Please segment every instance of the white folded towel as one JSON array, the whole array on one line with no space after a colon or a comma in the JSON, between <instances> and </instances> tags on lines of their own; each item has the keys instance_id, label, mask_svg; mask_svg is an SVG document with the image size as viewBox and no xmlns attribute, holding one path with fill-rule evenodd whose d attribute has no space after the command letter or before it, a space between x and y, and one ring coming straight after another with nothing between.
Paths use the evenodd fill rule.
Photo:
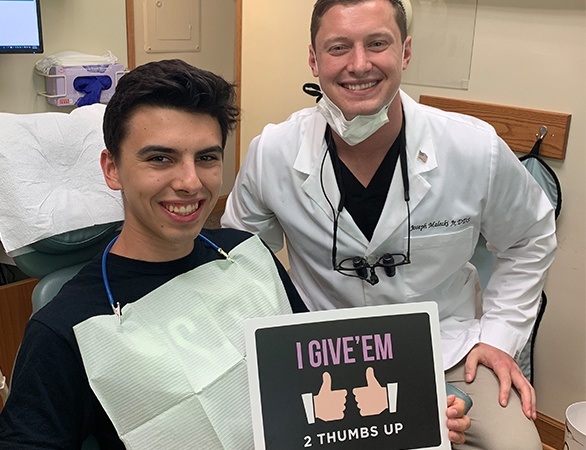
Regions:
<instances>
[{"instance_id":1,"label":"white folded towel","mask_svg":"<svg viewBox=\"0 0 586 450\"><path fill-rule=\"evenodd\" d=\"M94 225L123 220L123 209L120 193L109 189L105 183L99 161L101 151L105 148L102 130L102 123L105 105L95 104L74 109L71 113L52 112L29 114L0 113L0 239L7 253L12 257L16 250L53 235Z\"/></svg>"}]
</instances>

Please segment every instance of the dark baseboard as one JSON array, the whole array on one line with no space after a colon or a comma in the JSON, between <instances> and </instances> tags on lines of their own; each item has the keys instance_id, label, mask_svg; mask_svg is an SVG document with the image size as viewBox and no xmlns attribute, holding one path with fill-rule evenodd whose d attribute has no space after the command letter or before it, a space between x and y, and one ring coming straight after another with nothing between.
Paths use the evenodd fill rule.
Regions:
<instances>
[{"instance_id":1,"label":"dark baseboard","mask_svg":"<svg viewBox=\"0 0 586 450\"><path fill-rule=\"evenodd\" d=\"M563 450L565 433L565 424L543 414L538 412L536 421L535 421L541 440L541 442L555 449Z\"/></svg>"}]
</instances>

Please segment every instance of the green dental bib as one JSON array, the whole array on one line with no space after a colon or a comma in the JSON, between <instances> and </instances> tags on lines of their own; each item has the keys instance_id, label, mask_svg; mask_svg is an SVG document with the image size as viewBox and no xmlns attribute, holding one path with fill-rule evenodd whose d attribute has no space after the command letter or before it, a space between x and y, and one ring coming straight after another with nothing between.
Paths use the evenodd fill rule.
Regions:
<instances>
[{"instance_id":1,"label":"green dental bib","mask_svg":"<svg viewBox=\"0 0 586 450\"><path fill-rule=\"evenodd\" d=\"M115 314L93 317L75 326L74 330L91 387L114 425L121 439L128 449L253 449L253 438L246 366L243 322L249 318L292 313L287 296L270 253L256 236L241 243L230 252L231 259L215 260L177 277L135 302L124 306L120 322Z\"/></svg>"}]
</instances>

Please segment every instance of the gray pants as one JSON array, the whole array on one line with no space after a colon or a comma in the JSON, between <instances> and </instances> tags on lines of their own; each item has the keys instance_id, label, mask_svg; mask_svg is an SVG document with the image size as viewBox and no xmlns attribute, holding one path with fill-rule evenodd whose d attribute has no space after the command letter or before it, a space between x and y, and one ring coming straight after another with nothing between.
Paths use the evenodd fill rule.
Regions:
<instances>
[{"instance_id":1,"label":"gray pants","mask_svg":"<svg viewBox=\"0 0 586 450\"><path fill-rule=\"evenodd\" d=\"M504 408L498 403L499 383L497 377L491 369L479 364L474 382L468 384L464 380L464 360L445 373L446 381L453 384L468 393L473 400L473 406L468 414L471 419L471 428L466 432L467 440L464 445L453 445L453 450L542 450L542 445L536 428L533 422L524 415L521 404L520 396L516 390L512 389L508 406Z\"/></svg>"}]
</instances>

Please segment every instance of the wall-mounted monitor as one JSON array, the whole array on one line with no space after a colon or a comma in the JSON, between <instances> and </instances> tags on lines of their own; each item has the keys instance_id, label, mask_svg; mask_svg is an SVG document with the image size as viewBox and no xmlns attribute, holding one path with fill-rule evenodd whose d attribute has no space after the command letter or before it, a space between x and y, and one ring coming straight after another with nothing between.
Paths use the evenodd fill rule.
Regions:
<instances>
[{"instance_id":1,"label":"wall-mounted monitor","mask_svg":"<svg viewBox=\"0 0 586 450\"><path fill-rule=\"evenodd\" d=\"M40 0L0 0L0 53L43 53L43 46L41 21L40 10Z\"/></svg>"}]
</instances>

